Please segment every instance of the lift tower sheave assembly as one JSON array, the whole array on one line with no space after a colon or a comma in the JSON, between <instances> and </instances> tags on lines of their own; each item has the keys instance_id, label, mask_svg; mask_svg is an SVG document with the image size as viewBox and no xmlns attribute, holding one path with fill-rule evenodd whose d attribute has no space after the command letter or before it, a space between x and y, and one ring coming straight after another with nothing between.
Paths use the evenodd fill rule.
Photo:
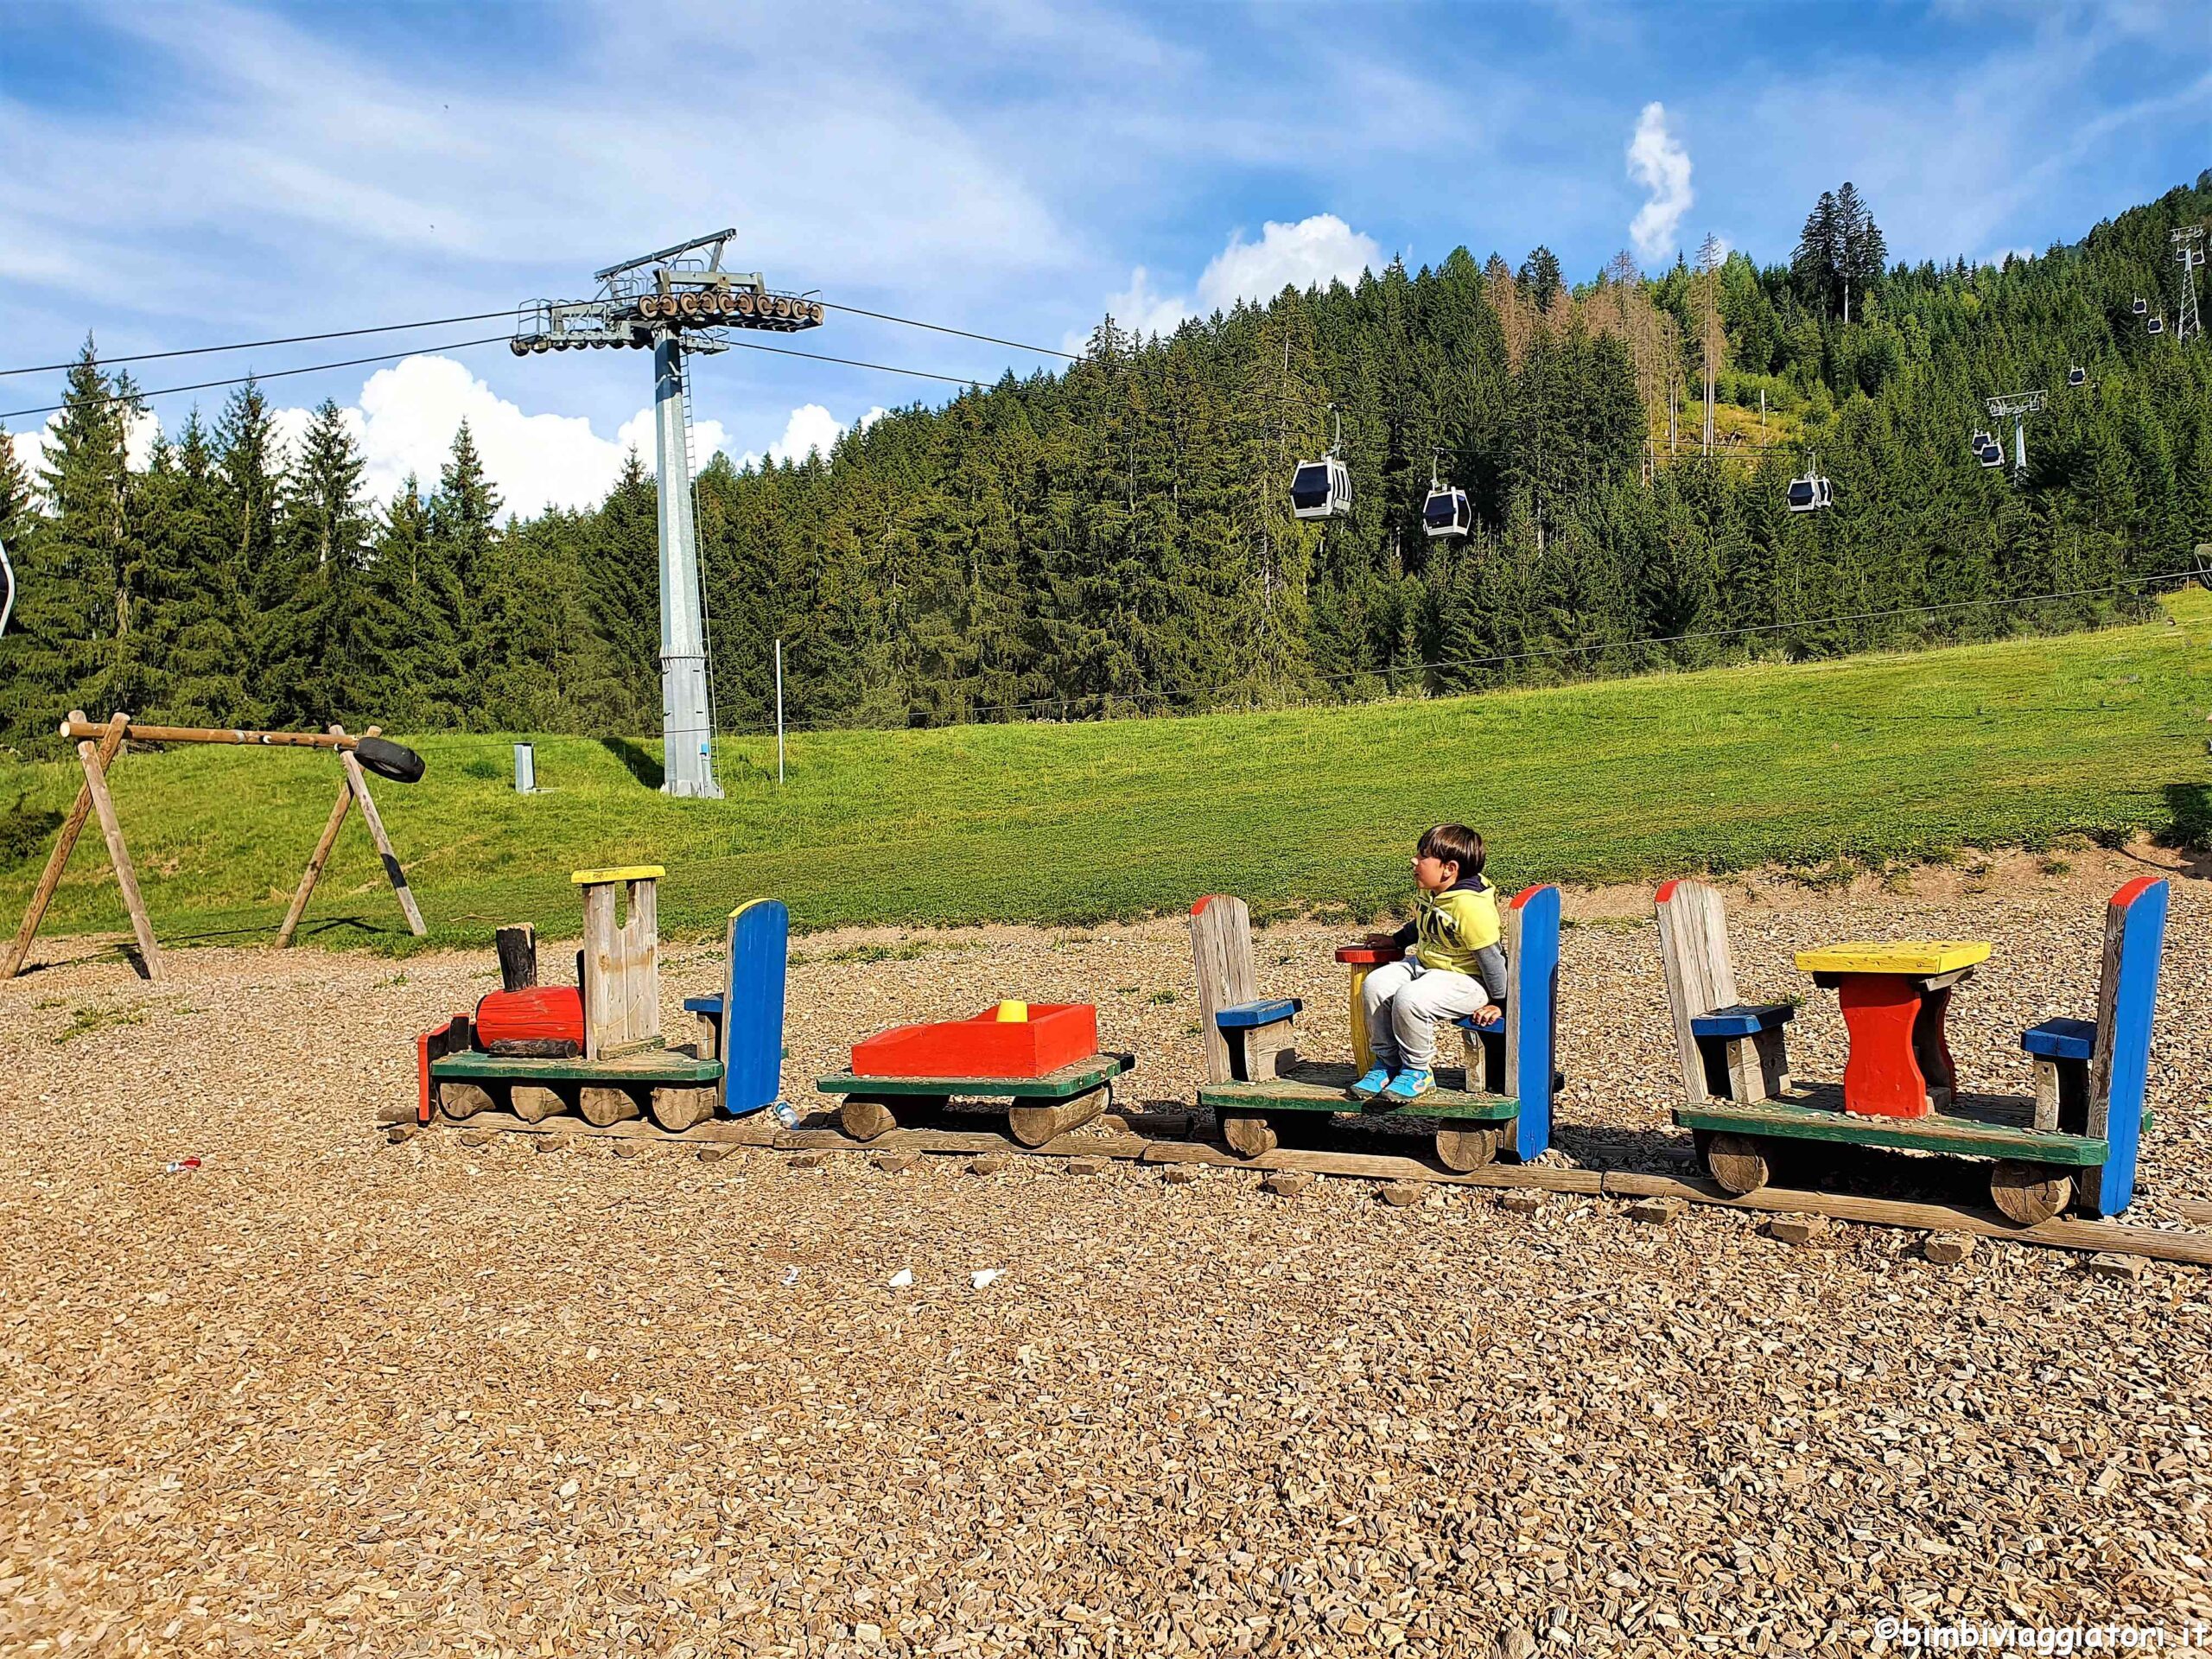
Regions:
<instances>
[{"instance_id":1,"label":"lift tower sheave assembly","mask_svg":"<svg viewBox=\"0 0 2212 1659\"><path fill-rule=\"evenodd\" d=\"M742 328L789 333L820 325L825 308L803 296L770 292L760 274L725 270L721 256L736 231L728 229L596 271L599 294L586 302L532 302L521 308L510 347L518 356L575 349L625 347L653 349L665 790L671 796L717 798L722 794L714 775L709 652L697 546L686 357L728 350L722 329Z\"/></svg>"},{"instance_id":2,"label":"lift tower sheave assembly","mask_svg":"<svg viewBox=\"0 0 2212 1659\"><path fill-rule=\"evenodd\" d=\"M2009 417L2014 422L2014 473L2016 480L2025 476L2027 466L2024 442L2024 429L2027 417L2042 411L2046 405L2046 392L2041 389L1987 398L1984 405L1993 420L1999 423Z\"/></svg>"}]
</instances>

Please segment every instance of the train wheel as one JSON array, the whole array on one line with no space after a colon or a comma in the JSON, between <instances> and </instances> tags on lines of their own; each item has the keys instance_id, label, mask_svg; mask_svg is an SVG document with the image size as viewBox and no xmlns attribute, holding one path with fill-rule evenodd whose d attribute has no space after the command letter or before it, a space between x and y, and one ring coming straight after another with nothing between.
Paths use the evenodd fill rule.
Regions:
<instances>
[{"instance_id":1,"label":"train wheel","mask_svg":"<svg viewBox=\"0 0 2212 1659\"><path fill-rule=\"evenodd\" d=\"M1447 1168L1457 1173L1470 1173L1493 1162L1502 1142L1502 1131L1493 1124L1471 1126L1441 1126L1435 1131L1434 1141L1438 1158Z\"/></svg>"},{"instance_id":2,"label":"train wheel","mask_svg":"<svg viewBox=\"0 0 2212 1659\"><path fill-rule=\"evenodd\" d=\"M511 1089L511 1107L516 1116L527 1122L537 1123L569 1108L571 1103L556 1090L542 1085L518 1084Z\"/></svg>"},{"instance_id":3,"label":"train wheel","mask_svg":"<svg viewBox=\"0 0 2212 1659\"><path fill-rule=\"evenodd\" d=\"M713 1117L720 1092L713 1087L655 1087L651 1092L649 1109L654 1122L666 1133L680 1134Z\"/></svg>"},{"instance_id":4,"label":"train wheel","mask_svg":"<svg viewBox=\"0 0 2212 1659\"><path fill-rule=\"evenodd\" d=\"M2002 1159L1993 1166L1990 1179L1991 1196L1995 1206L2009 1219L2028 1227L2052 1218L2063 1210L2073 1195L2073 1177L2069 1171L2054 1166Z\"/></svg>"},{"instance_id":5,"label":"train wheel","mask_svg":"<svg viewBox=\"0 0 2212 1659\"><path fill-rule=\"evenodd\" d=\"M1715 1182L1732 1195L1745 1196L1764 1187L1770 1178L1770 1168L1764 1152L1754 1139L1738 1135L1722 1133L1713 1135L1705 1151L1706 1166Z\"/></svg>"},{"instance_id":6,"label":"train wheel","mask_svg":"<svg viewBox=\"0 0 2212 1659\"><path fill-rule=\"evenodd\" d=\"M642 1116L638 1102L626 1089L588 1084L580 1092L580 1111L588 1122L597 1127L606 1127Z\"/></svg>"},{"instance_id":7,"label":"train wheel","mask_svg":"<svg viewBox=\"0 0 2212 1659\"><path fill-rule=\"evenodd\" d=\"M899 1128L899 1116L889 1103L885 1100L848 1095L841 1106L839 1116L841 1127L846 1135L855 1140L870 1141Z\"/></svg>"},{"instance_id":8,"label":"train wheel","mask_svg":"<svg viewBox=\"0 0 2212 1659\"><path fill-rule=\"evenodd\" d=\"M482 1111L493 1109L498 1104L488 1090L475 1084L448 1081L437 1084L438 1106L441 1115L448 1120L463 1121Z\"/></svg>"},{"instance_id":9,"label":"train wheel","mask_svg":"<svg viewBox=\"0 0 2212 1659\"><path fill-rule=\"evenodd\" d=\"M1280 1144L1280 1135L1263 1113L1230 1111L1221 1114L1220 1126L1223 1137L1233 1152L1246 1159L1255 1159L1274 1152Z\"/></svg>"}]
</instances>

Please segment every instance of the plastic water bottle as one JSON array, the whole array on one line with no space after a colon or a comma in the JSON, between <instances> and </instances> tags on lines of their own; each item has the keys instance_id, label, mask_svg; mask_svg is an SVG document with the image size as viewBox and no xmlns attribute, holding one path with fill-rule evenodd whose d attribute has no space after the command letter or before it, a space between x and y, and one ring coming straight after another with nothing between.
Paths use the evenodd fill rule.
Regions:
<instances>
[{"instance_id":1,"label":"plastic water bottle","mask_svg":"<svg viewBox=\"0 0 2212 1659\"><path fill-rule=\"evenodd\" d=\"M802 1121L801 1114L786 1103L779 1100L770 1109L771 1114L779 1123L786 1128L796 1128Z\"/></svg>"}]
</instances>

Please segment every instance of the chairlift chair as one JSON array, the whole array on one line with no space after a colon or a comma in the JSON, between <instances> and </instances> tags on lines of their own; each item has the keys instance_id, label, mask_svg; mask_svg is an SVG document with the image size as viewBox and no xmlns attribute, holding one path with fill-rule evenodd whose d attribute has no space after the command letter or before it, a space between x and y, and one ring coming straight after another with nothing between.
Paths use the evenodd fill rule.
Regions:
<instances>
[{"instance_id":1,"label":"chairlift chair","mask_svg":"<svg viewBox=\"0 0 2212 1659\"><path fill-rule=\"evenodd\" d=\"M1431 486L1423 504L1422 518L1425 532L1430 538L1464 538L1471 532L1472 511L1465 491L1443 484L1438 474L1433 452Z\"/></svg>"},{"instance_id":2,"label":"chairlift chair","mask_svg":"<svg viewBox=\"0 0 2212 1659\"><path fill-rule=\"evenodd\" d=\"M1290 490L1294 517L1302 520L1320 519L1351 512L1351 494L1348 467L1338 454L1341 446L1341 422L1337 416L1334 440L1328 452L1319 461L1300 461L1294 473ZM1332 415L1336 417L1336 407L1330 405Z\"/></svg>"}]
</instances>

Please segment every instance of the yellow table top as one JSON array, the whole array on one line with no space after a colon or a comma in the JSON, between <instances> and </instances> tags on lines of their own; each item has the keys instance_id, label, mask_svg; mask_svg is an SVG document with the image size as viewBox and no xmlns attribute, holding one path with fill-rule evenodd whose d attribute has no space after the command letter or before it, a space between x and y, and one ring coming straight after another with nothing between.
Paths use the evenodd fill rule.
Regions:
<instances>
[{"instance_id":1,"label":"yellow table top","mask_svg":"<svg viewBox=\"0 0 2212 1659\"><path fill-rule=\"evenodd\" d=\"M634 866L582 870L572 873L571 882L577 885L601 885L621 881L658 879L665 874L664 868L659 866Z\"/></svg>"},{"instance_id":2,"label":"yellow table top","mask_svg":"<svg viewBox=\"0 0 2212 1659\"><path fill-rule=\"evenodd\" d=\"M1896 941L1856 941L1796 952L1796 963L1800 969L1809 973L1866 973L1932 976L1976 965L1989 957L1993 946L1986 942L1950 940L1899 940Z\"/></svg>"}]
</instances>

